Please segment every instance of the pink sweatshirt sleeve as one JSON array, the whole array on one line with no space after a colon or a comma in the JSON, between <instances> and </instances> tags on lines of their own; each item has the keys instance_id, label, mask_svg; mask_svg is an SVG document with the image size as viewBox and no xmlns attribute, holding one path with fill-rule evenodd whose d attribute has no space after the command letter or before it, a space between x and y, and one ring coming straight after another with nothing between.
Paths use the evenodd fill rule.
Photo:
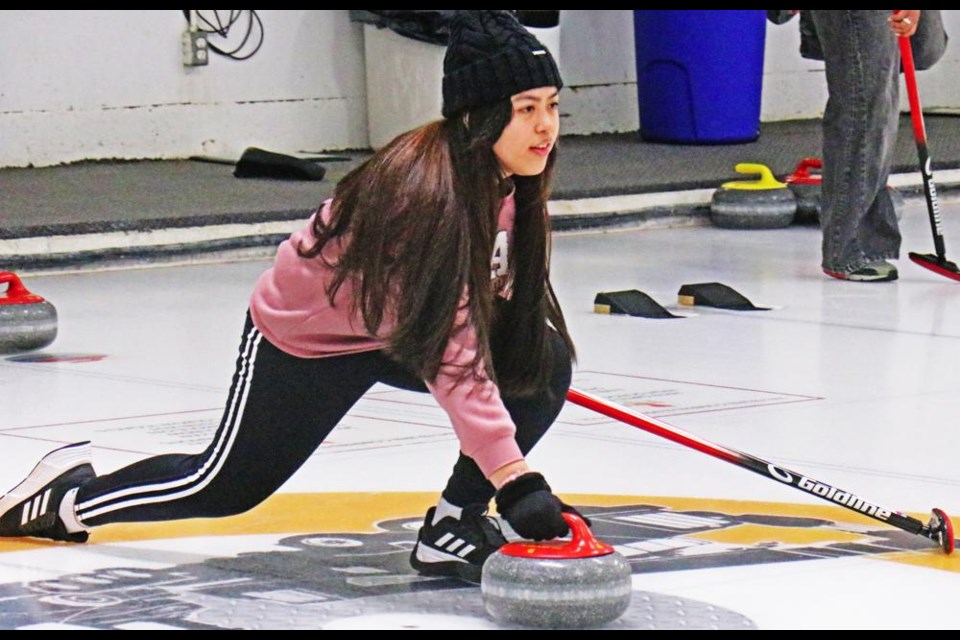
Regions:
<instances>
[{"instance_id":1,"label":"pink sweatshirt sleeve","mask_svg":"<svg viewBox=\"0 0 960 640\"><path fill-rule=\"evenodd\" d=\"M474 460L486 477L505 465L524 459L515 439L516 428L501 398L497 385L483 374L478 378L468 376L458 384L459 377L475 357L478 347L476 333L472 323L462 324L467 315L464 308L458 315L456 326L464 327L453 333L444 353L443 362L435 380L427 383L429 390L449 416L454 429L460 441L462 452Z\"/></svg>"}]
</instances>

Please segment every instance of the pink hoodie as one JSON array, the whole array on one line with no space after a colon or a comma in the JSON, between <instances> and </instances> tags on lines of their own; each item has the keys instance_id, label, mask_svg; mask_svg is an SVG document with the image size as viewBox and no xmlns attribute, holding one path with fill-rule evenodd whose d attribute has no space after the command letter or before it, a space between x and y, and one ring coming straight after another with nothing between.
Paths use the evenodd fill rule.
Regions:
<instances>
[{"instance_id":1,"label":"pink hoodie","mask_svg":"<svg viewBox=\"0 0 960 640\"><path fill-rule=\"evenodd\" d=\"M273 267L260 276L250 300L252 321L268 340L283 351L300 358L319 358L382 349L385 343L382 336L388 335L394 324L388 319L381 328L381 337L369 335L359 314L352 311L352 287L348 279L339 290L332 306L326 293L334 273L319 259L307 259L299 256L297 249L303 243L307 248L316 242L311 230L311 224L295 232L279 246ZM469 378L457 385L457 380L464 366L472 361L478 347L474 328L469 324L464 330L452 333L445 351L442 365L436 379L426 382L429 390L449 416L463 453L473 458L487 477L499 468L523 458L514 438L515 426L503 403L496 385L484 375L479 381ZM502 276L506 268L515 215L515 201L511 194L504 200L499 214L497 243L492 262L491 276ZM334 262L340 246L330 242L324 250L324 256ZM331 201L326 201L317 214L328 220ZM465 319L462 312L457 321Z\"/></svg>"}]
</instances>

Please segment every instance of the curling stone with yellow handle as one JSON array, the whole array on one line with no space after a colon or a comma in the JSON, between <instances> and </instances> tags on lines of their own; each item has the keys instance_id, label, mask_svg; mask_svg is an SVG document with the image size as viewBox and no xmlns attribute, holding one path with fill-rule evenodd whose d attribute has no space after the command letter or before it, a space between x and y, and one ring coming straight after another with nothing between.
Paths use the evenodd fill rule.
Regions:
<instances>
[{"instance_id":1,"label":"curling stone with yellow handle","mask_svg":"<svg viewBox=\"0 0 960 640\"><path fill-rule=\"evenodd\" d=\"M795 194L784 183L776 180L768 167L762 164L740 163L734 167L737 172L743 174L758 174L758 178L751 180L740 180L723 183L713 194L711 202L711 222L718 227L733 229L774 229L787 227L793 222L797 206Z\"/></svg>"}]
</instances>

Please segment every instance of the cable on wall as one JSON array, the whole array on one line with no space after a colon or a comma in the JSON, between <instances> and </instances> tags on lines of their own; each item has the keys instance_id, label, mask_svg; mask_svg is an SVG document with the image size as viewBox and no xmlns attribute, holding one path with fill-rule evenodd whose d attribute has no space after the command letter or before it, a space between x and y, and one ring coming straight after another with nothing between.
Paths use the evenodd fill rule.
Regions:
<instances>
[{"instance_id":1,"label":"cable on wall","mask_svg":"<svg viewBox=\"0 0 960 640\"><path fill-rule=\"evenodd\" d=\"M214 53L233 60L246 60L255 55L262 45L264 37L263 24L256 10L181 10L191 28L208 35L208 48ZM220 41L214 41L215 36Z\"/></svg>"}]
</instances>

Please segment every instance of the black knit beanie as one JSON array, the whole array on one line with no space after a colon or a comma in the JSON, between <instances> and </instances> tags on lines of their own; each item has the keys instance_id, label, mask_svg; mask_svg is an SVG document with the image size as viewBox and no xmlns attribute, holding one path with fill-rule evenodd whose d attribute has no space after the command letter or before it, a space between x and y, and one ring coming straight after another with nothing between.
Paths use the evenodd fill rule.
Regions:
<instances>
[{"instance_id":1,"label":"black knit beanie","mask_svg":"<svg viewBox=\"0 0 960 640\"><path fill-rule=\"evenodd\" d=\"M556 63L548 50L508 11L480 10L461 10L451 18L449 43L444 60L442 115L448 118L476 107L531 89L547 86L562 87L562 81Z\"/></svg>"}]
</instances>

